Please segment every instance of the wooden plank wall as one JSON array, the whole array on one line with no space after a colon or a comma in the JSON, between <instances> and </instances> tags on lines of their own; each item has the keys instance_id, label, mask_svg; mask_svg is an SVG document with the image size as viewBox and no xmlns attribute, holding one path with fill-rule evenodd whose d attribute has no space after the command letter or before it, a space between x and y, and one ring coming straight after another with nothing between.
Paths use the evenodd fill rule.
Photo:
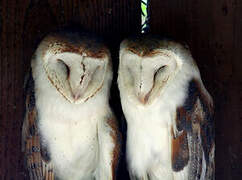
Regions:
<instances>
[{"instance_id":1,"label":"wooden plank wall","mask_svg":"<svg viewBox=\"0 0 242 180\"><path fill-rule=\"evenodd\" d=\"M242 1L238 0L184 0L151 0L151 32L159 34L165 34L171 37L188 43L193 55L197 62L205 85L213 97L216 108L215 125L216 123L216 179L223 180L228 180L241 179L242 169L242 119L242 40Z\"/></svg>"},{"instance_id":2,"label":"wooden plank wall","mask_svg":"<svg viewBox=\"0 0 242 180\"><path fill-rule=\"evenodd\" d=\"M22 155L20 151L21 128L23 117L23 85L24 77L30 66L30 59L40 39L47 33L68 24L74 24L81 25L87 29L105 37L114 53L113 58L114 71L117 71L118 59L117 48L121 39L140 30L140 2L136 0L53 0L0 0L0 7L0 112L0 179L8 180L27 179L22 167ZM188 43L201 71L202 77L207 88L214 98L216 109L216 179L224 180L239 179L242 172L241 157L242 139L241 135L242 107L242 64L241 60L242 40L242 1L236 0L205 0L201 1L195 0L151 0L151 32L158 34L164 34ZM122 158L119 173L120 179L126 179L125 165ZM112 88L114 101L118 99L118 92L115 82ZM120 116L121 112L119 103L112 103L116 114Z\"/></svg>"},{"instance_id":3,"label":"wooden plank wall","mask_svg":"<svg viewBox=\"0 0 242 180\"><path fill-rule=\"evenodd\" d=\"M25 75L30 67L30 59L40 39L49 32L66 25L81 25L86 29L104 36L113 49L118 49L119 44L121 39L140 30L140 8L136 5L140 3L138 0L129 1L129 0L60 0L0 0L0 41L1 45L0 64L1 79L0 86L1 90L0 103L1 107L0 120L0 179L9 180L16 180L27 179L23 169L22 162L23 158L20 152L21 128L23 119L23 84ZM114 65L117 69L117 50L114 52ZM115 103L115 106L120 107L118 103Z\"/></svg>"}]
</instances>

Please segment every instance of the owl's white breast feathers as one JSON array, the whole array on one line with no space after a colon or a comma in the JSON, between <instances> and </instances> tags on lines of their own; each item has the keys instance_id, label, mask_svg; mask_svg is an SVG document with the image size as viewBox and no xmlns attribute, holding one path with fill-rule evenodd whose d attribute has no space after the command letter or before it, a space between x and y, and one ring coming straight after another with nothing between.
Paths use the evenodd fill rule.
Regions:
<instances>
[{"instance_id":1,"label":"owl's white breast feathers","mask_svg":"<svg viewBox=\"0 0 242 180\"><path fill-rule=\"evenodd\" d=\"M146 106L134 103L137 101L132 102L132 99L127 99L121 92L122 107L126 117L128 127L127 148L127 152L129 165L132 170L141 177L147 170L154 168L153 165L156 164L165 168L162 171L166 174L172 173L171 166L171 155L170 144L171 136L170 127L174 125L174 121L176 109L185 99L186 95L181 89L187 89L187 83L176 83L178 84L173 84L169 87L166 90L159 99L155 100L155 102L150 105ZM168 173L165 171L170 170Z\"/></svg>"},{"instance_id":2,"label":"owl's white breast feathers","mask_svg":"<svg viewBox=\"0 0 242 180\"><path fill-rule=\"evenodd\" d=\"M36 105L38 113L38 118L40 133L42 138L43 144L47 146L51 155L51 159L55 166L55 170L60 177L64 177L72 179L76 177L90 178L97 165L98 158L98 137L97 133L98 123L104 121L108 116L112 115L108 102L109 93L109 89L112 77L111 74L112 74L111 70L108 70L101 90L91 98L84 103L76 104L71 103L64 98L49 81L43 69L42 61L37 59L32 61L33 76L35 83L35 89ZM112 143L108 141L104 143Z\"/></svg>"},{"instance_id":3,"label":"owl's white breast feathers","mask_svg":"<svg viewBox=\"0 0 242 180\"><path fill-rule=\"evenodd\" d=\"M173 173L171 165L171 137L172 139L171 126L176 130L175 118L177 107L182 106L188 94L188 86L191 79L193 78L201 80L199 71L195 63L189 53L179 45L175 45L164 48L164 52L173 58L177 60L178 67L174 75L161 90L158 96L153 101L151 104L141 104L133 93L127 91L123 80L125 77L121 64L119 67L119 75L118 80L122 105L122 108L126 117L128 130L127 134L127 156L130 172L142 178L148 171L150 175L155 175L160 174L156 177L162 177L165 179L173 179ZM122 62L122 54L126 52L126 43L121 44L120 57ZM181 171L174 176L187 176Z\"/></svg>"}]
</instances>

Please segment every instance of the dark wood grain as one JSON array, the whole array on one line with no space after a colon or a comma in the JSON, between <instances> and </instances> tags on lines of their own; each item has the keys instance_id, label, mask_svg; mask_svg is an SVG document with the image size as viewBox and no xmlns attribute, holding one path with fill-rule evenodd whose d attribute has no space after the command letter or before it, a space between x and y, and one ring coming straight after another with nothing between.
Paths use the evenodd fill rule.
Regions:
<instances>
[{"instance_id":1,"label":"dark wood grain","mask_svg":"<svg viewBox=\"0 0 242 180\"><path fill-rule=\"evenodd\" d=\"M0 0L0 41L1 45L0 58L0 93L0 147L0 179L9 180L15 180L28 179L26 174L23 169L23 154L21 154L21 130L23 119L24 110L23 101L23 85L25 74L29 71L31 57L41 39L49 32L68 25L72 25L81 26L87 30L103 36L107 39L109 45L116 49L114 57L115 64L117 64L117 48L121 39L130 34L136 33L139 29L140 19L139 1L119 0L112 1L112 0L46 0ZM123 173L122 169L120 172Z\"/></svg>"},{"instance_id":2,"label":"dark wood grain","mask_svg":"<svg viewBox=\"0 0 242 180\"><path fill-rule=\"evenodd\" d=\"M242 65L241 57L242 43L242 1L236 0L216 0L212 1L208 0L199 1L195 0L176 0L166 0L162 1L156 0L151 0L151 32L168 36L180 41L184 41L189 45L193 55L197 62L205 85L213 97L216 109L215 123L216 125L216 179L232 180L241 178L242 170L242 135L241 131L242 125Z\"/></svg>"},{"instance_id":3,"label":"dark wood grain","mask_svg":"<svg viewBox=\"0 0 242 180\"><path fill-rule=\"evenodd\" d=\"M21 129L23 118L23 84L25 75L30 66L30 59L39 41L49 32L67 25L76 24L105 37L113 53L114 81L117 77L118 55L118 47L120 40L129 35L140 31L140 1L136 0L33 0L0 0L0 7L0 112L0 179L8 180L27 179L26 174L23 170L23 159L20 151ZM151 32L162 35L166 35L178 40L187 42L200 69L205 85L214 98L216 109L216 178L221 180L240 179L242 167L241 163L242 157L241 151L242 141L241 133L242 111L242 64L241 57L242 43L242 1L236 0L201 0L151 0ZM114 101L111 103L118 118L120 119L122 112L120 107L117 87L115 82L112 88L112 97ZM126 165L122 159L118 175L120 179L127 179Z\"/></svg>"}]
</instances>

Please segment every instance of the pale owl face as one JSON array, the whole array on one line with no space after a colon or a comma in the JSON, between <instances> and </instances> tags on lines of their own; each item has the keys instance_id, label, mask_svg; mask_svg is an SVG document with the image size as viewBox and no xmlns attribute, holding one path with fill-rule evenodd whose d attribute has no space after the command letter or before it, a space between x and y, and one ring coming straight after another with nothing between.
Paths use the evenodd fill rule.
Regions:
<instances>
[{"instance_id":1,"label":"pale owl face","mask_svg":"<svg viewBox=\"0 0 242 180\"><path fill-rule=\"evenodd\" d=\"M44 41L47 42L44 48L48 50L44 51L43 64L45 72L50 82L65 99L72 103L78 104L86 101L90 98L94 96L102 87L106 72L109 61L109 54L108 50L100 45L95 44L92 40L88 41L88 39L82 40L84 41L78 40L77 42L73 42L68 39L54 38L52 37Z\"/></svg>"},{"instance_id":2,"label":"pale owl face","mask_svg":"<svg viewBox=\"0 0 242 180\"><path fill-rule=\"evenodd\" d=\"M154 41L146 42L149 40L142 40L137 42L131 41L124 41L121 46L120 57L119 82L128 94L129 98L138 100L138 102L144 105L150 104L159 96L163 89L167 86L169 82L175 75L178 69L179 63L172 52L164 49L159 48L160 44L157 42L152 42Z\"/></svg>"}]
</instances>

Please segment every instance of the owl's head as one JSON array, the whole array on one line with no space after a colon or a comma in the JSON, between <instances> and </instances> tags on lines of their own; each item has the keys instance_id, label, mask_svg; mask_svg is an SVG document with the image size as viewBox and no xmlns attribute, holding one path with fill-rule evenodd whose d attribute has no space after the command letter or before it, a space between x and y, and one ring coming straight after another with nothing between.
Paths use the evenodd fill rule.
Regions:
<instances>
[{"instance_id":1,"label":"owl's head","mask_svg":"<svg viewBox=\"0 0 242 180\"><path fill-rule=\"evenodd\" d=\"M148 36L141 36L143 37L132 38L124 40L121 44L120 49L120 57L118 82L120 91L125 92L129 99L137 100L137 102L144 105L151 104L156 98L160 96L165 88L169 86L174 79L178 77L178 72L183 71L189 71L193 68L189 68L194 66L197 72L196 66L197 67L190 54L188 50L180 44L172 41L159 39L159 38Z\"/></svg>"},{"instance_id":2,"label":"owl's head","mask_svg":"<svg viewBox=\"0 0 242 180\"><path fill-rule=\"evenodd\" d=\"M40 68L44 68L44 73L49 81L63 97L67 100L72 103L78 104L87 101L91 97L92 97L102 88L108 69L110 69L110 53L108 49L100 42L94 37L92 37L86 34L74 33L66 33L62 32L60 33L54 33L47 36L40 44L35 54L35 58L32 62L32 67L36 72Z\"/></svg>"}]
</instances>

